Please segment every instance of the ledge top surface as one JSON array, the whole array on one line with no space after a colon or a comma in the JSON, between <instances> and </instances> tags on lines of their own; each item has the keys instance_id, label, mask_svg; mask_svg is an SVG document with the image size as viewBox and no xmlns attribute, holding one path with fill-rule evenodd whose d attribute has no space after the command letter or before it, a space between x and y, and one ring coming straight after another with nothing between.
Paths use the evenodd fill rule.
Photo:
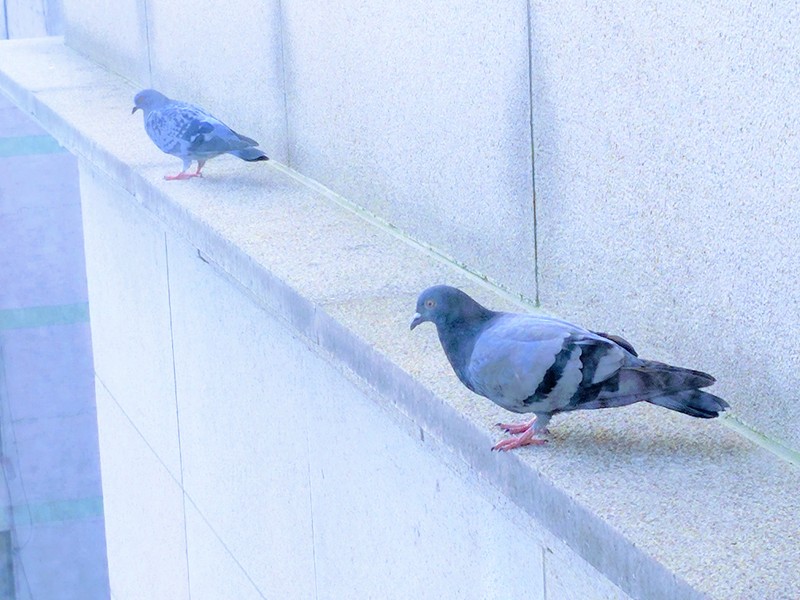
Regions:
<instances>
[{"instance_id":1,"label":"ledge top surface","mask_svg":"<svg viewBox=\"0 0 800 600\"><path fill-rule=\"evenodd\" d=\"M206 259L248 289L254 297L380 392L381 396L492 483L626 592L642 598L800 598L800 470L717 422L698 420L645 404L615 410L578 412L553 419L551 444L505 454L489 452L500 433L493 424L510 418L508 413L463 388L450 369L431 326L407 329L418 292L432 284L445 283L461 287L489 307L521 311L524 307L450 263L276 162L248 164L228 156L209 161L202 179L168 182L161 177L180 168L179 160L162 154L145 136L140 115L130 116L134 85L65 47L60 37L0 42L0 88L62 144L127 191L169 229L190 241ZM613 332L613 324L585 324Z\"/></svg>"}]
</instances>

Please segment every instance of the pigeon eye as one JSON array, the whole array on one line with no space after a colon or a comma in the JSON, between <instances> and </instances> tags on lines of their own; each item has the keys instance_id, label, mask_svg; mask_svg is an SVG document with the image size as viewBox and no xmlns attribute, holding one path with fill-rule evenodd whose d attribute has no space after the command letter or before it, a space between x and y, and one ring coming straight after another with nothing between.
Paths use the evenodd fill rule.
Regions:
<instances>
[{"instance_id":1,"label":"pigeon eye","mask_svg":"<svg viewBox=\"0 0 800 600\"><path fill-rule=\"evenodd\" d=\"M429 309L433 308L436 304L436 302L432 299L427 299L425 302L425 307Z\"/></svg>"}]
</instances>

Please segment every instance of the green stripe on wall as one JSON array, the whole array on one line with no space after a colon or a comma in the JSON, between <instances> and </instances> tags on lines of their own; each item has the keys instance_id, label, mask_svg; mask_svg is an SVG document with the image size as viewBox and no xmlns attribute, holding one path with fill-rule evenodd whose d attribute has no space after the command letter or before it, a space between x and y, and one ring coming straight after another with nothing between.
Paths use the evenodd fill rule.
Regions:
<instances>
[{"instance_id":1,"label":"green stripe on wall","mask_svg":"<svg viewBox=\"0 0 800 600\"><path fill-rule=\"evenodd\" d=\"M16 505L12 507L17 526L30 524L35 525L39 524L77 521L103 517L103 501L102 497L87 498L53 501L27 505ZM8 518L7 511L0 511L0 529L8 529L11 524Z\"/></svg>"},{"instance_id":2,"label":"green stripe on wall","mask_svg":"<svg viewBox=\"0 0 800 600\"><path fill-rule=\"evenodd\" d=\"M67 521L80 520L103 516L103 501L102 497L67 500L60 500L13 508L18 516L27 509L30 513L33 524Z\"/></svg>"},{"instance_id":3,"label":"green stripe on wall","mask_svg":"<svg viewBox=\"0 0 800 600\"><path fill-rule=\"evenodd\" d=\"M89 321L89 312L88 303L82 303L53 306L32 307L13 309L0 309L0 330L38 327L79 323Z\"/></svg>"},{"instance_id":4,"label":"green stripe on wall","mask_svg":"<svg viewBox=\"0 0 800 600\"><path fill-rule=\"evenodd\" d=\"M66 152L64 148L60 146L54 138L48 135L33 135L31 136L7 137L0 137L0 158L15 156L57 153Z\"/></svg>"}]
</instances>

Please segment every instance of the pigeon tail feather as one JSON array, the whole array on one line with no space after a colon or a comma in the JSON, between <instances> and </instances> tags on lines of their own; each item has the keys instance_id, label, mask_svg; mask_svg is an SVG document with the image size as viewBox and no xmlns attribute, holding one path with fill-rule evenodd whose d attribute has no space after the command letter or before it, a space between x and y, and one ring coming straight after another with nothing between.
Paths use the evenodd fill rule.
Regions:
<instances>
[{"instance_id":1,"label":"pigeon tail feather","mask_svg":"<svg viewBox=\"0 0 800 600\"><path fill-rule=\"evenodd\" d=\"M641 389L648 391L662 390L666 392L702 388L712 385L716 381L714 377L704 372L670 365L652 360L642 360L639 365L623 368L620 374L623 379L628 378L632 379L631 383L637 383ZM621 388L625 385L626 381L621 381Z\"/></svg>"},{"instance_id":2,"label":"pigeon tail feather","mask_svg":"<svg viewBox=\"0 0 800 600\"><path fill-rule=\"evenodd\" d=\"M620 370L618 384L614 390L600 391L599 400L610 406L617 406L627 403L634 398L699 418L713 418L729 406L724 400L699 389L713 384L715 380L712 376L704 372L667 365L659 362L644 360L638 366L625 367Z\"/></svg>"},{"instance_id":3,"label":"pigeon tail feather","mask_svg":"<svg viewBox=\"0 0 800 600\"><path fill-rule=\"evenodd\" d=\"M702 418L714 418L730 406L722 399L710 393L695 389L659 396L648 398L647 402L695 417Z\"/></svg>"},{"instance_id":4,"label":"pigeon tail feather","mask_svg":"<svg viewBox=\"0 0 800 600\"><path fill-rule=\"evenodd\" d=\"M257 146L259 145L257 141L253 140L253 139L238 133L234 131L233 133L242 141L252 146Z\"/></svg>"},{"instance_id":5,"label":"pigeon tail feather","mask_svg":"<svg viewBox=\"0 0 800 600\"><path fill-rule=\"evenodd\" d=\"M245 149L232 150L227 153L236 156L246 161L252 162L257 161L265 161L269 159L263 151L253 147L243 148Z\"/></svg>"}]
</instances>

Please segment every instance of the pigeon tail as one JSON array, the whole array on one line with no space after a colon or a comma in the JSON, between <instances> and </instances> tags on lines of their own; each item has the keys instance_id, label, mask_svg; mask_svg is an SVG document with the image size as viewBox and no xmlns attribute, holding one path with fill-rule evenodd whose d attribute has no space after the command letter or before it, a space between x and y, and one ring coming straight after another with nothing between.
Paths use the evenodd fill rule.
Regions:
<instances>
[{"instance_id":1,"label":"pigeon tail","mask_svg":"<svg viewBox=\"0 0 800 600\"><path fill-rule=\"evenodd\" d=\"M640 360L637 364L622 367L616 376L578 393L573 404L577 409L591 409L623 406L641 401L645 401L695 416L710 418L728 406L725 402L717 397L698 390L714 383L715 379L709 374L699 371L677 367L654 361Z\"/></svg>"},{"instance_id":2,"label":"pigeon tail","mask_svg":"<svg viewBox=\"0 0 800 600\"><path fill-rule=\"evenodd\" d=\"M636 366L623 367L620 373L621 379L621 388L627 383L638 385L640 389L635 391L662 391L666 392L702 388L712 385L716 381L714 377L704 372L669 365L660 362L648 360L642 360L640 364Z\"/></svg>"},{"instance_id":3,"label":"pigeon tail","mask_svg":"<svg viewBox=\"0 0 800 600\"><path fill-rule=\"evenodd\" d=\"M260 144L259 143L251 138L250 138L239 133L234 131L233 133L242 141L252 146L257 146Z\"/></svg>"},{"instance_id":4,"label":"pigeon tail","mask_svg":"<svg viewBox=\"0 0 800 600\"><path fill-rule=\"evenodd\" d=\"M703 372L669 365L654 361L644 360L639 366L623 368L620 372L618 394L624 396L630 394L650 403L700 418L714 418L729 406L724 400L699 389L713 384L716 380L710 375Z\"/></svg>"},{"instance_id":5,"label":"pigeon tail","mask_svg":"<svg viewBox=\"0 0 800 600\"><path fill-rule=\"evenodd\" d=\"M228 153L249 162L270 160L269 159L266 154L262 151L254 147L250 147L242 149L229 151Z\"/></svg>"},{"instance_id":6,"label":"pigeon tail","mask_svg":"<svg viewBox=\"0 0 800 600\"><path fill-rule=\"evenodd\" d=\"M694 417L703 418L715 418L723 411L729 407L728 403L722 399L712 394L699 390L695 389L693 390L686 390L665 395L648 398L647 402L686 414Z\"/></svg>"}]
</instances>

